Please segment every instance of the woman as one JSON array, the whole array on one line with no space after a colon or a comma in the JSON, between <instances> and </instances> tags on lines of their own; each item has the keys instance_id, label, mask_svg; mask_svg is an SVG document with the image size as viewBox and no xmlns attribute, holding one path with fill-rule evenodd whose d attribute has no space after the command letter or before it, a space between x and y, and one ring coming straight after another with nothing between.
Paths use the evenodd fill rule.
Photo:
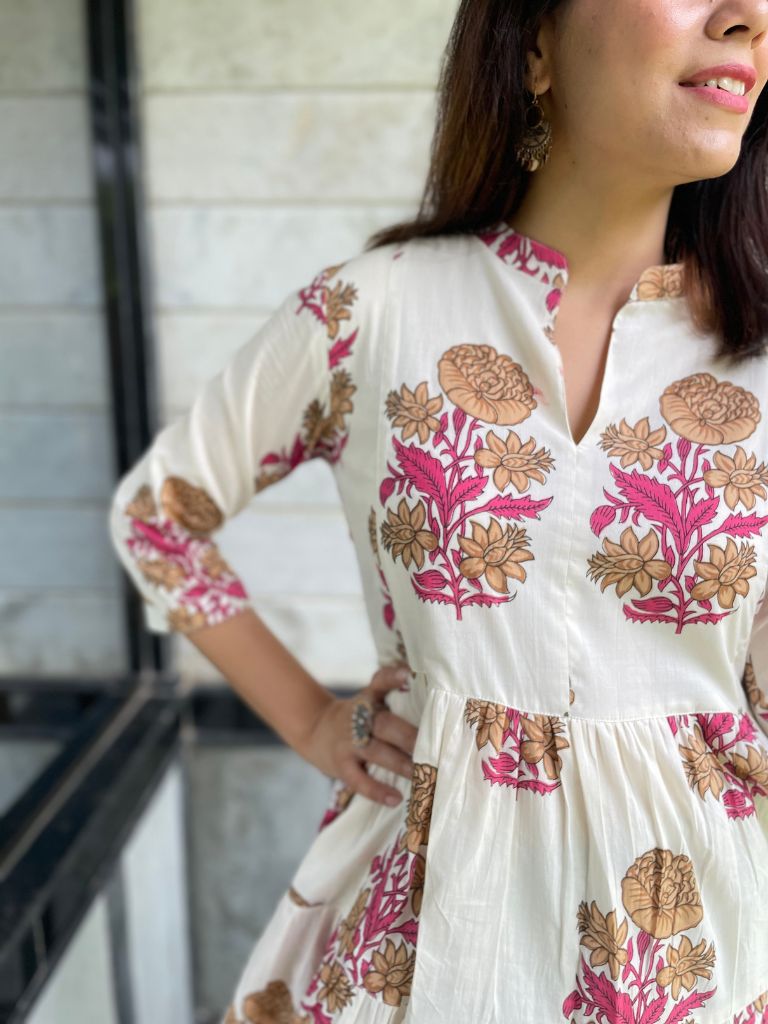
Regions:
<instances>
[{"instance_id":1,"label":"woman","mask_svg":"<svg viewBox=\"0 0 768 1024\"><path fill-rule=\"evenodd\" d=\"M768 600L768 198L768 4L763 0L462 0L446 53L429 181L418 218L374 235L367 249L297 289L198 397L188 417L164 429L116 490L111 524L116 548L146 601L149 627L185 633L288 742L336 783L320 829L243 969L226 1022L492 1024L511 1021L736 1024L768 1020ZM312 456L332 464L357 552L381 667L365 690L351 699L333 699L262 625L210 535L260 491ZM408 664L405 689L393 668Z\"/></svg>"}]
</instances>

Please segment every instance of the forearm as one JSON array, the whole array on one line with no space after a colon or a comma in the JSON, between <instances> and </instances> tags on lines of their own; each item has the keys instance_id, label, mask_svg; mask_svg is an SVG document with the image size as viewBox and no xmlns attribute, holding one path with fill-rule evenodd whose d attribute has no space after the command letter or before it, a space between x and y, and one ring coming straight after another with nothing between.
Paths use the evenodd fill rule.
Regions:
<instances>
[{"instance_id":1,"label":"forearm","mask_svg":"<svg viewBox=\"0 0 768 1024\"><path fill-rule=\"evenodd\" d=\"M199 628L185 635L221 673L246 704L295 750L302 754L314 724L323 709L334 698L323 685L316 681L266 625L254 610L250 608L216 625Z\"/></svg>"}]
</instances>

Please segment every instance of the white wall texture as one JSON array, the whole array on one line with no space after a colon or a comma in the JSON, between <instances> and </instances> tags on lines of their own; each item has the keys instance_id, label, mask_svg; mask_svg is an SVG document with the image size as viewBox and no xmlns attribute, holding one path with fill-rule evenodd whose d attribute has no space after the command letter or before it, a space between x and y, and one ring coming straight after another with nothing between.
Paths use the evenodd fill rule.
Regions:
<instances>
[{"instance_id":1,"label":"white wall texture","mask_svg":"<svg viewBox=\"0 0 768 1024\"><path fill-rule=\"evenodd\" d=\"M122 669L125 660L118 593L120 579L103 526L114 476L108 414L108 393L87 116L82 0L0 0L0 415L0 673L95 676Z\"/></svg>"}]
</instances>

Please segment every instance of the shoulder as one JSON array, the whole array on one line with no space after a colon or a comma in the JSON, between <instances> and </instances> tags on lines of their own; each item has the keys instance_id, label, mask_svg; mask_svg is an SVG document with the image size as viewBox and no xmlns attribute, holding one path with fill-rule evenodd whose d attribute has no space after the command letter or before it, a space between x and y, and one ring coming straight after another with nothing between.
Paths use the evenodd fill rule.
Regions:
<instances>
[{"instance_id":1,"label":"shoulder","mask_svg":"<svg viewBox=\"0 0 768 1024\"><path fill-rule=\"evenodd\" d=\"M300 281L283 303L284 313L325 334L335 360L337 348L343 344L350 347L358 335L365 338L362 348L373 348L376 337L385 329L393 307L399 305L406 295L422 303L427 298L439 302L444 292L454 292L461 272L478 241L470 235L455 234L415 238L357 251L346 257L319 267ZM447 272L450 264L458 268L458 275ZM359 353L361 346L359 341L354 347Z\"/></svg>"},{"instance_id":2,"label":"shoulder","mask_svg":"<svg viewBox=\"0 0 768 1024\"><path fill-rule=\"evenodd\" d=\"M471 257L478 245L478 238L472 234L446 234L426 237L413 237L403 242L389 243L355 253L343 261L324 269L327 280L337 286L344 281L355 286L361 303L374 309L385 303L388 296L426 272L445 270L447 264L461 263Z\"/></svg>"}]
</instances>

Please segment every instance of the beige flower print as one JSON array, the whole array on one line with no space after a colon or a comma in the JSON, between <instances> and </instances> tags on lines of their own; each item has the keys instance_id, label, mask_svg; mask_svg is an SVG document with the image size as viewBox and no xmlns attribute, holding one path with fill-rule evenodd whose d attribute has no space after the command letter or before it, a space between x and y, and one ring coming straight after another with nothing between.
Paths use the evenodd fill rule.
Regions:
<instances>
[{"instance_id":1,"label":"beige flower print","mask_svg":"<svg viewBox=\"0 0 768 1024\"><path fill-rule=\"evenodd\" d=\"M442 394L429 399L427 381L422 381L413 392L403 382L399 394L392 389L386 400L386 412L394 427L402 427L401 438L404 442L416 433L422 445L426 443L431 433L439 430L440 422L436 415L441 410L443 402Z\"/></svg>"},{"instance_id":2,"label":"beige flower print","mask_svg":"<svg viewBox=\"0 0 768 1024\"><path fill-rule=\"evenodd\" d=\"M710 942L709 949L704 938L694 947L688 937L683 935L677 948L670 943L666 949L667 966L661 969L656 976L656 983L663 988L671 985L671 995L674 1000L678 999L682 987L689 991L695 986L698 977L711 978L715 960L714 944Z\"/></svg>"},{"instance_id":3,"label":"beige flower print","mask_svg":"<svg viewBox=\"0 0 768 1024\"><path fill-rule=\"evenodd\" d=\"M754 432L761 417L758 399L753 393L729 381L719 381L711 374L704 372L686 377L667 386L660 399L660 411L677 434L691 441L709 445L717 445L733 443L744 439Z\"/></svg>"},{"instance_id":4,"label":"beige flower print","mask_svg":"<svg viewBox=\"0 0 768 1024\"><path fill-rule=\"evenodd\" d=\"M387 938L383 950L373 952L371 965L362 982L366 990L372 993L382 993L383 1002L390 1006L399 1006L403 998L410 995L414 968L415 950L409 953L404 941L397 944L392 939Z\"/></svg>"},{"instance_id":5,"label":"beige flower print","mask_svg":"<svg viewBox=\"0 0 768 1024\"><path fill-rule=\"evenodd\" d=\"M471 520L472 537L457 536L457 541L466 557L459 562L459 570L467 579L476 579L484 575L488 584L496 591L504 594L508 593L507 577L512 578L524 583L527 573L520 563L534 558L533 553L525 547L531 543L525 529L514 524L507 523L503 528L497 519L492 518L487 529L478 520Z\"/></svg>"},{"instance_id":6,"label":"beige flower print","mask_svg":"<svg viewBox=\"0 0 768 1024\"><path fill-rule=\"evenodd\" d=\"M493 469L493 483L501 493L511 484L518 492L522 493L528 490L532 479L542 483L547 482L544 473L551 469L554 461L548 451L543 448L536 449L535 437L530 437L523 443L517 432L509 431L505 441L492 430L486 433L486 447L477 449L474 454L474 461L484 468Z\"/></svg>"},{"instance_id":7,"label":"beige flower print","mask_svg":"<svg viewBox=\"0 0 768 1024\"><path fill-rule=\"evenodd\" d=\"M729 609L733 607L735 595L745 597L750 590L747 580L755 576L757 571L754 565L756 553L754 546L746 541L741 542L738 548L732 538L728 537L724 549L713 543L708 544L710 557L708 561L693 560L697 575L703 578L691 589L691 596L697 600L709 600L715 596L721 608Z\"/></svg>"},{"instance_id":8,"label":"beige flower print","mask_svg":"<svg viewBox=\"0 0 768 1024\"><path fill-rule=\"evenodd\" d=\"M651 528L641 540L636 534L632 526L628 526L621 532L619 544L606 537L602 540L604 553L598 552L589 558L587 576L596 581L601 579L601 592L615 583L617 596L622 597L634 587L640 595L647 596L654 580L664 580L672 571L672 566L662 559L655 559L659 546L659 538L656 532Z\"/></svg>"},{"instance_id":9,"label":"beige flower print","mask_svg":"<svg viewBox=\"0 0 768 1024\"><path fill-rule=\"evenodd\" d=\"M309 1024L310 1019L309 1015L299 1014L295 1009L290 991L286 983L281 978L269 982L265 988L248 994L243 1003L243 1024ZM241 1024L233 1003L227 1009L225 1024Z\"/></svg>"},{"instance_id":10,"label":"beige flower print","mask_svg":"<svg viewBox=\"0 0 768 1024\"><path fill-rule=\"evenodd\" d=\"M487 423L516 424L528 417L537 404L531 383L522 366L507 355L498 353L491 345L462 344L445 351L438 364L439 382L451 402L473 417Z\"/></svg>"},{"instance_id":11,"label":"beige flower print","mask_svg":"<svg viewBox=\"0 0 768 1024\"><path fill-rule=\"evenodd\" d=\"M649 417L645 416L638 420L634 427L630 427L625 418L622 418L618 427L612 424L601 434L600 447L607 452L609 456L620 456L620 465L624 470L638 461L646 472L652 468L654 462L663 458L663 450L660 446L666 437L666 427L662 426L653 431L650 430Z\"/></svg>"},{"instance_id":12,"label":"beige flower print","mask_svg":"<svg viewBox=\"0 0 768 1024\"><path fill-rule=\"evenodd\" d=\"M131 517L147 522L158 513L173 520L190 533L198 535L205 535L219 528L224 523L224 515L216 503L204 488L196 486L179 476L172 475L165 478L161 486L159 496L159 510L154 500L150 486L146 483L140 487L134 497L127 505L125 511Z\"/></svg>"},{"instance_id":13,"label":"beige flower print","mask_svg":"<svg viewBox=\"0 0 768 1024\"><path fill-rule=\"evenodd\" d=\"M666 265L657 265L646 269L642 274L635 287L636 298L641 301L652 301L667 297L678 297L684 294L684 264L680 262Z\"/></svg>"},{"instance_id":14,"label":"beige flower print","mask_svg":"<svg viewBox=\"0 0 768 1024\"><path fill-rule=\"evenodd\" d=\"M319 974L321 984L318 994L318 1000L325 1003L328 1013L334 1014L343 1009L353 997L355 991L351 981L344 970L343 964L337 961L322 964Z\"/></svg>"},{"instance_id":15,"label":"beige flower print","mask_svg":"<svg viewBox=\"0 0 768 1024\"><path fill-rule=\"evenodd\" d=\"M419 917L421 911L426 865L426 859L422 854L416 853L414 859L413 869L410 881L410 894L412 910L415 916Z\"/></svg>"},{"instance_id":16,"label":"beige flower print","mask_svg":"<svg viewBox=\"0 0 768 1024\"><path fill-rule=\"evenodd\" d=\"M625 908L636 925L655 938L664 939L674 934L694 927L700 923L703 917L703 909L698 886L690 859L684 854L673 854L670 850L657 847L639 856L628 869L621 883L622 897Z\"/></svg>"},{"instance_id":17,"label":"beige flower print","mask_svg":"<svg viewBox=\"0 0 768 1024\"><path fill-rule=\"evenodd\" d=\"M489 741L497 752L501 750L504 734L509 726L507 707L501 704L473 698L468 698L465 705L465 720L468 724L476 727L476 743L477 749L482 749Z\"/></svg>"},{"instance_id":18,"label":"beige flower print","mask_svg":"<svg viewBox=\"0 0 768 1024\"><path fill-rule=\"evenodd\" d=\"M558 750L569 747L569 743L561 734L564 728L562 720L556 716L536 714L530 717L521 714L521 724L527 739L521 743L520 753L527 763L537 763L541 761L548 778L554 781L559 779L562 763Z\"/></svg>"},{"instance_id":19,"label":"beige flower print","mask_svg":"<svg viewBox=\"0 0 768 1024\"><path fill-rule=\"evenodd\" d=\"M124 512L130 519L154 525L159 517L171 519L188 535L188 539L208 539L208 547L196 553L196 567L212 585L228 576L234 579L235 574L209 535L224 523L224 515L214 500L204 488L192 484L180 476L173 475L166 477L160 488L159 501L155 501L150 484L142 484L125 507ZM160 589L173 591L187 584L190 579L188 567L180 561L166 558L161 549L156 549L159 553L154 558L136 557L136 564L145 579ZM184 634L206 625L208 620L203 610L192 604L183 602L166 612L166 619L170 628Z\"/></svg>"},{"instance_id":20,"label":"beige flower print","mask_svg":"<svg viewBox=\"0 0 768 1024\"><path fill-rule=\"evenodd\" d=\"M333 340L338 336L342 320L348 320L352 317L350 308L357 299L357 288L351 284L344 285L339 281L332 289L326 284L322 290L322 299L327 318L326 324L328 337ZM344 264L339 264L325 270L326 279L333 277Z\"/></svg>"},{"instance_id":21,"label":"beige flower print","mask_svg":"<svg viewBox=\"0 0 768 1024\"><path fill-rule=\"evenodd\" d=\"M322 901L309 902L293 885L289 885L288 889L286 890L288 899L297 905L307 907L322 905Z\"/></svg>"},{"instance_id":22,"label":"beige flower print","mask_svg":"<svg viewBox=\"0 0 768 1024\"><path fill-rule=\"evenodd\" d=\"M428 844L432 809L437 777L437 768L433 764L416 762L413 766L406 824L406 828L400 848L406 847L412 853L417 853L421 846Z\"/></svg>"},{"instance_id":23,"label":"beige flower print","mask_svg":"<svg viewBox=\"0 0 768 1024\"><path fill-rule=\"evenodd\" d=\"M497 753L501 752L509 736L516 750L519 744L519 758L516 751L513 755L519 766L524 762L531 765L541 764L548 778L553 782L559 783L562 764L559 751L570 746L569 742L562 734L565 727L560 717L538 714L527 715L502 704L475 698L466 698L464 712L464 721L475 729L475 740L478 751L490 744Z\"/></svg>"},{"instance_id":24,"label":"beige flower print","mask_svg":"<svg viewBox=\"0 0 768 1024\"><path fill-rule=\"evenodd\" d=\"M432 550L437 546L438 538L432 531L423 529L426 516L426 507L423 501L417 502L413 509L409 508L407 501L403 496L398 505L397 514L391 509L387 509L387 520L381 524L381 534L382 542L386 550L390 550L395 561L399 556L406 567L410 566L412 559L420 569L424 564L424 553Z\"/></svg>"},{"instance_id":25,"label":"beige flower print","mask_svg":"<svg viewBox=\"0 0 768 1024\"><path fill-rule=\"evenodd\" d=\"M612 979L617 981L620 968L627 962L628 954L624 944L627 938L628 924L626 917L618 926L616 912L613 908L605 917L600 911L594 899L588 908L586 901L581 902L577 914L578 927L582 937L580 941L586 948L592 951L589 960L591 967L598 967L608 963Z\"/></svg>"},{"instance_id":26,"label":"beige flower print","mask_svg":"<svg viewBox=\"0 0 768 1024\"><path fill-rule=\"evenodd\" d=\"M324 433L331 433L335 430L341 431L345 429L345 416L352 412L354 407L350 399L356 390L356 386L352 383L350 375L347 370L342 368L335 371L332 376L330 390L330 411Z\"/></svg>"},{"instance_id":27,"label":"beige flower print","mask_svg":"<svg viewBox=\"0 0 768 1024\"><path fill-rule=\"evenodd\" d=\"M633 982L624 990L617 986L615 993L617 1011L622 1020L636 1019L651 1014L653 1019L682 1020L683 1003L677 1003L682 988L690 993L699 978L711 979L715 963L715 944L702 939L695 945L686 934L674 941L673 936L699 925L703 918L702 902L692 863L685 854L673 854L672 850L655 847L636 857L621 881L622 902L629 919L641 932L628 940L629 922L626 916L620 923L616 909L603 916L595 901L580 903L577 916L581 944L591 951L589 960L591 967L608 966L613 982L626 981L626 969L634 968L635 975L650 945L649 962L659 964L654 980L660 989L669 989L669 995L677 1005L670 1010L666 994L656 999L638 989L632 993ZM569 995L563 1005L563 1014L570 1020L575 1009L582 1009L585 1019L597 1010L604 1010L601 995L605 990L587 975ZM715 994L713 989L699 994L705 999ZM663 940L667 940L665 966Z\"/></svg>"},{"instance_id":28,"label":"beige flower print","mask_svg":"<svg viewBox=\"0 0 768 1024\"><path fill-rule=\"evenodd\" d=\"M679 749L683 756L683 762L687 780L691 788L696 788L699 795L703 798L707 791L711 791L715 798L719 799L725 784L725 775L723 766L705 741L700 725L695 722L692 735L685 737L687 743L679 744Z\"/></svg>"},{"instance_id":29,"label":"beige flower print","mask_svg":"<svg viewBox=\"0 0 768 1024\"><path fill-rule=\"evenodd\" d=\"M380 557L379 553L376 526L376 513L374 507L371 505L368 516L368 530L370 546L375 559L378 561Z\"/></svg>"},{"instance_id":30,"label":"beige flower print","mask_svg":"<svg viewBox=\"0 0 768 1024\"><path fill-rule=\"evenodd\" d=\"M739 444L732 458L719 451L713 453L713 462L717 468L706 470L703 474L705 482L714 488L724 488L724 501L732 511L741 502L748 511L754 507L756 496L765 499L768 480L768 469L764 463L756 467L756 456L753 452L748 458L745 451Z\"/></svg>"},{"instance_id":31,"label":"beige flower print","mask_svg":"<svg viewBox=\"0 0 768 1024\"><path fill-rule=\"evenodd\" d=\"M347 428L346 417L355 410L351 398L357 389L346 369L338 368L332 373L328 408L319 399L312 399L303 410L301 432L297 439L303 449L302 460L321 453L335 462L339 453L337 432L343 435ZM358 296L356 285L338 282L331 288L328 282L346 264L342 263L325 268L321 273L324 281L319 287L319 303L324 312L327 337L333 341L337 339L343 322L352 319L351 308ZM254 493L258 493L286 476L293 467L284 454L278 460L277 453L270 453L261 470L254 478ZM312 291L319 286L314 282Z\"/></svg>"},{"instance_id":32,"label":"beige flower print","mask_svg":"<svg viewBox=\"0 0 768 1024\"><path fill-rule=\"evenodd\" d=\"M338 935L339 949L344 952L351 952L354 947L355 933L366 909L367 901L371 891L369 887L364 887L358 895L355 902L349 912L340 922L338 928Z\"/></svg>"},{"instance_id":33,"label":"beige flower print","mask_svg":"<svg viewBox=\"0 0 768 1024\"><path fill-rule=\"evenodd\" d=\"M763 787L768 788L768 754L764 751L748 744L746 753L746 757L738 753L731 753L731 763L734 774L741 779L747 779Z\"/></svg>"}]
</instances>

